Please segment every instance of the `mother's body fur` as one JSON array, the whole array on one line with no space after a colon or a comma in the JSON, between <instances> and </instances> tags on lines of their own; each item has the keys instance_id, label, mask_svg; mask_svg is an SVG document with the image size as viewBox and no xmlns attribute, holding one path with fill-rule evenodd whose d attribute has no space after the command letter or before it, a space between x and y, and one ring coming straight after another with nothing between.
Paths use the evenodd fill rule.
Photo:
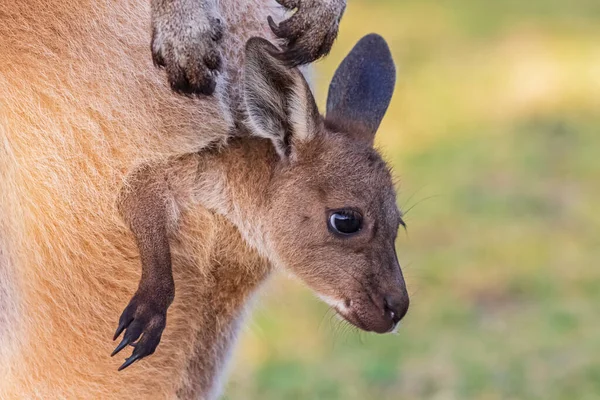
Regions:
<instances>
[{"instance_id":1,"label":"mother's body fur","mask_svg":"<svg viewBox=\"0 0 600 400\"><path fill-rule=\"evenodd\" d=\"M171 239L177 293L160 349L149 361L117 374L116 370L122 360L109 358L115 322L139 281L139 255L132 236L116 212L115 200L128 172L147 161L223 144L233 124L220 95L206 99L194 99L173 95L160 71L153 68L149 48L150 4L141 0L109 1L24 0L0 4L0 237L0 398L214 398L219 390L218 380L241 318L241 308L268 272L266 263L244 245L237 231L228 222L200 209L185 216L179 234ZM222 14L234 34L223 38L228 81L218 87L234 96L245 42L251 36L271 37L266 18L276 12L265 0L221 0Z\"/></svg>"}]
</instances>

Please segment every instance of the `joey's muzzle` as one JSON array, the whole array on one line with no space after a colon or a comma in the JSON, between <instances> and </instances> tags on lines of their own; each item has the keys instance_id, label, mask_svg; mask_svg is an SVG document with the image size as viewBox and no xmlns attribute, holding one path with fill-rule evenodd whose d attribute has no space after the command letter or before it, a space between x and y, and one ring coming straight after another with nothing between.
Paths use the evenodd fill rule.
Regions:
<instances>
[{"instance_id":1,"label":"joey's muzzle","mask_svg":"<svg viewBox=\"0 0 600 400\"><path fill-rule=\"evenodd\" d=\"M396 262L393 276L387 276L383 275L375 282L369 285L363 283L360 290L354 292L351 298L343 303L343 306L336 307L336 311L349 322L361 329L367 331L372 331L378 333L387 333L393 331L399 322L406 314L408 310L410 301L402 274L399 267Z\"/></svg>"}]
</instances>

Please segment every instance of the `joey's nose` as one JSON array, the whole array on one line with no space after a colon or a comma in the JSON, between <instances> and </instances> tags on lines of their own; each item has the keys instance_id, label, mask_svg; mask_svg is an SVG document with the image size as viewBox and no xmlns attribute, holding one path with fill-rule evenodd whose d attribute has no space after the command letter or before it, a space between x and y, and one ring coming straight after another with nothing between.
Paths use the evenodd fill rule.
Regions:
<instances>
[{"instance_id":1,"label":"joey's nose","mask_svg":"<svg viewBox=\"0 0 600 400\"><path fill-rule=\"evenodd\" d=\"M384 297L384 310L386 317L390 318L395 326L406 314L408 310L409 304L409 297L405 294L400 295L388 295Z\"/></svg>"}]
</instances>

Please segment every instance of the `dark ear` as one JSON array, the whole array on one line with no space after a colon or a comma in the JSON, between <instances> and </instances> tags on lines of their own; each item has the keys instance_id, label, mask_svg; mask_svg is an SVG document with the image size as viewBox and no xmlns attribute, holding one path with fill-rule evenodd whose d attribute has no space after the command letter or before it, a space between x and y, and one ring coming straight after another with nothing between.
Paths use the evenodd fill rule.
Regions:
<instances>
[{"instance_id":1,"label":"dark ear","mask_svg":"<svg viewBox=\"0 0 600 400\"><path fill-rule=\"evenodd\" d=\"M394 89L396 77L395 66L388 45L382 37L376 34L369 34L360 40L342 62L335 73L329 88L326 118L350 133L358 135L360 139L373 143L374 136L389 105Z\"/></svg>"},{"instance_id":2,"label":"dark ear","mask_svg":"<svg viewBox=\"0 0 600 400\"><path fill-rule=\"evenodd\" d=\"M246 43L243 94L248 126L253 135L271 139L279 155L283 158L287 158L293 155L293 147L299 143L310 140L314 135L319 125L322 121L310 89L301 73L295 68L288 68L278 57L278 49L267 40L260 38L252 38Z\"/></svg>"}]
</instances>

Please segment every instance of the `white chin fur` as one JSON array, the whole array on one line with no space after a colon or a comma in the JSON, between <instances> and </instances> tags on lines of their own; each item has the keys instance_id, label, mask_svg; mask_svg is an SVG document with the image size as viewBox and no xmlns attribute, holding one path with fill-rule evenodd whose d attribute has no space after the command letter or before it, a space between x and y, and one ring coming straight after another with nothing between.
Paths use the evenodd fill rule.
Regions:
<instances>
[{"instance_id":1,"label":"white chin fur","mask_svg":"<svg viewBox=\"0 0 600 400\"><path fill-rule=\"evenodd\" d=\"M327 304L338 311L340 313L345 313L347 312L347 308L344 301L340 299L336 299L325 295L318 294L318 297Z\"/></svg>"}]
</instances>

